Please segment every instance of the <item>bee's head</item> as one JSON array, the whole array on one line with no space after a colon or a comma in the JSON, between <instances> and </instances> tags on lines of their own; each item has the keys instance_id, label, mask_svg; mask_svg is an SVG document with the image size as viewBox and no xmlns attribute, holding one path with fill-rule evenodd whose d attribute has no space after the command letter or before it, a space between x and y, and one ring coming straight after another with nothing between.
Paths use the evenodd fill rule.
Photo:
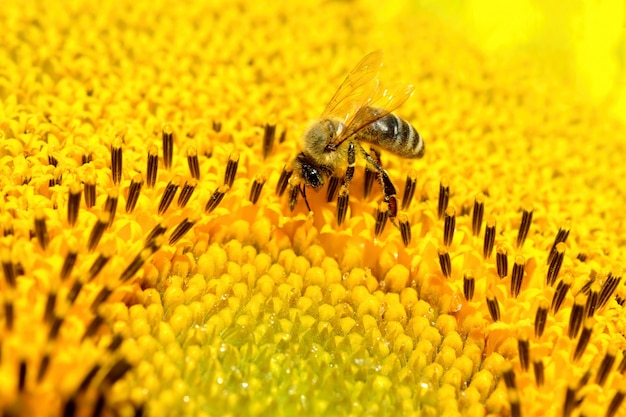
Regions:
<instances>
[{"instance_id":1,"label":"bee's head","mask_svg":"<svg viewBox=\"0 0 626 417\"><path fill-rule=\"evenodd\" d=\"M313 159L303 152L301 152L294 161L294 172L304 181L305 186L309 186L317 192L324 185L326 177L332 174L330 168L324 165L317 164Z\"/></svg>"}]
</instances>

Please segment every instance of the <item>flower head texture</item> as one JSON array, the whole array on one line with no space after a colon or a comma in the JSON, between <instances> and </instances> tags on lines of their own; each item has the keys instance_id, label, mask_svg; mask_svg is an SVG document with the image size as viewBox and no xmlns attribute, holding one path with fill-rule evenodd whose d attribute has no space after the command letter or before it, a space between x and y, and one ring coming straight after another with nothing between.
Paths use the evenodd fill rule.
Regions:
<instances>
[{"instance_id":1,"label":"flower head texture","mask_svg":"<svg viewBox=\"0 0 626 417\"><path fill-rule=\"evenodd\" d=\"M9 416L507 416L626 416L626 321L624 313L626 130L623 121L610 115L544 60L530 53L506 53L483 49L438 12L406 2L391 2L388 8L366 1L113 1L7 0L0 9L0 325L0 413ZM415 91L394 113L415 127L426 144L423 158L407 159L365 142L362 151L377 155L396 192L397 217L393 218L390 186L358 151L350 187L341 186L350 163L338 164L318 192L308 187L305 202L292 161L303 149L302 138L359 59L376 50L385 51L379 84L390 91L412 84Z\"/></svg>"}]
</instances>

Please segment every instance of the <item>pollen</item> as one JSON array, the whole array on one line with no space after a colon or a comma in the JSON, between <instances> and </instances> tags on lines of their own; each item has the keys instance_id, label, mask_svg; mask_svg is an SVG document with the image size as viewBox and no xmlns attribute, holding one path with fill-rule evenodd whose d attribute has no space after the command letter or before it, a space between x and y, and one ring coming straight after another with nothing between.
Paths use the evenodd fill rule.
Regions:
<instances>
[{"instance_id":1,"label":"pollen","mask_svg":"<svg viewBox=\"0 0 626 417\"><path fill-rule=\"evenodd\" d=\"M580 74L561 74L568 65L553 58L553 48L541 40L496 55L446 13L406 2L391 2L382 9L369 0L352 2L188 1L183 7L170 2L127 1L116 2L4 1L0 12L3 27L0 51L0 352L0 411L11 416L299 415L522 416L625 415L626 352L624 214L621 202L626 138L624 122L609 113L613 95L597 105L573 82ZM348 120L362 107L383 106L415 127L426 148L417 160L396 155L381 139L368 137L364 125L351 140L357 157L346 178L347 156L337 155L338 168L322 166L320 187L312 189L294 159L302 152L302 134L311 122L326 117ZM345 76L365 54L383 50L384 66L366 69L349 99L326 108ZM575 19L562 27L609 26L580 24ZM507 4L507 16L524 17ZM573 32L559 40L588 38Z\"/></svg>"}]
</instances>

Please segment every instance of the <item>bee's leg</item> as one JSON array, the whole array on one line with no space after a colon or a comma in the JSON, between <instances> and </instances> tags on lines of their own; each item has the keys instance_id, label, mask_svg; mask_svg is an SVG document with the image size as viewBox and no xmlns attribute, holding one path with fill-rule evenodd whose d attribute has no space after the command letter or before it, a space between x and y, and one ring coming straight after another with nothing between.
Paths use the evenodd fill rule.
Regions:
<instances>
[{"instance_id":1,"label":"bee's leg","mask_svg":"<svg viewBox=\"0 0 626 417\"><path fill-rule=\"evenodd\" d=\"M393 224L397 227L396 219L397 215L397 209L396 190L388 175L379 162L361 147L360 149L368 164L375 168L378 173L383 191L385 201L388 205L389 213L389 218Z\"/></svg>"},{"instance_id":2,"label":"bee's leg","mask_svg":"<svg viewBox=\"0 0 626 417\"><path fill-rule=\"evenodd\" d=\"M299 189L303 197L308 211L310 212L312 211L308 202L308 200L306 194L306 187L303 183Z\"/></svg>"},{"instance_id":3,"label":"bee's leg","mask_svg":"<svg viewBox=\"0 0 626 417\"><path fill-rule=\"evenodd\" d=\"M345 177L345 181L344 185L347 189L353 177L355 169L355 159L356 161L355 152L355 147L353 142L350 142L348 148L347 154L348 160L348 166L346 170Z\"/></svg>"}]
</instances>

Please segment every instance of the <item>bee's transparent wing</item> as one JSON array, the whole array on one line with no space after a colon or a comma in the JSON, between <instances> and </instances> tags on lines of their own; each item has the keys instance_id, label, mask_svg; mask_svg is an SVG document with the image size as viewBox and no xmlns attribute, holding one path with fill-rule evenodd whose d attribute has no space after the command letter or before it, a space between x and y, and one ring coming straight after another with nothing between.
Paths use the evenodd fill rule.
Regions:
<instances>
[{"instance_id":1,"label":"bee's transparent wing","mask_svg":"<svg viewBox=\"0 0 626 417\"><path fill-rule=\"evenodd\" d=\"M358 109L368 104L372 99L373 94L378 88L378 82L377 77L383 62L383 52L379 50L370 53L363 58L348 75L327 105L322 115L322 118L332 116L337 117L345 121L352 117Z\"/></svg>"},{"instance_id":2,"label":"bee's transparent wing","mask_svg":"<svg viewBox=\"0 0 626 417\"><path fill-rule=\"evenodd\" d=\"M334 145L336 147L369 125L383 118L398 108L410 98L414 91L414 85L404 85L390 89L383 89L379 88L373 92L366 105L359 107L348 119L344 128L337 136Z\"/></svg>"}]
</instances>

